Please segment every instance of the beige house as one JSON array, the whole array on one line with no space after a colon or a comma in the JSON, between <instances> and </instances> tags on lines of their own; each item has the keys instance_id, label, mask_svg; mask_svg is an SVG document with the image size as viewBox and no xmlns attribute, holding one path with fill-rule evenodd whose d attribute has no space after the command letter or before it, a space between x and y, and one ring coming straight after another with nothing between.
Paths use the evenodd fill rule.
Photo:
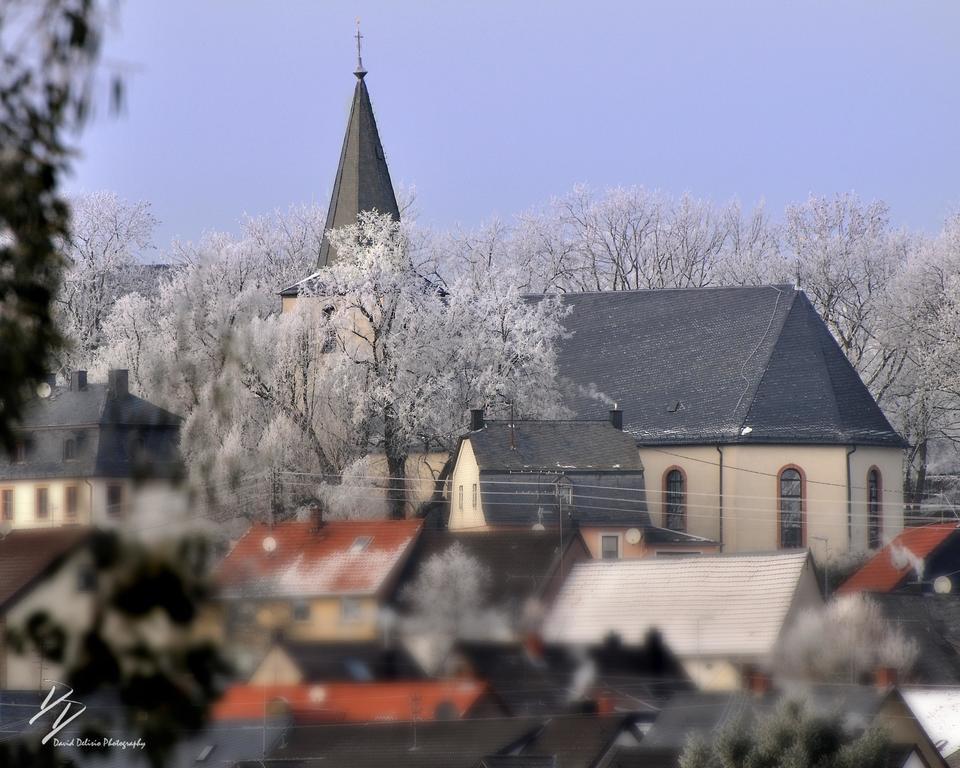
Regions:
<instances>
[{"instance_id":1,"label":"beige house","mask_svg":"<svg viewBox=\"0 0 960 768\"><path fill-rule=\"evenodd\" d=\"M115 526L123 524L146 531L170 530L171 522L187 518L187 493L178 482L183 470L179 455L179 417L129 393L127 370L110 370L107 384L87 381L86 371L77 370L64 387L53 382L42 384L17 429L17 443L12 455L0 454L0 525L3 529L48 528L69 525Z\"/></svg>"},{"instance_id":2,"label":"beige house","mask_svg":"<svg viewBox=\"0 0 960 768\"><path fill-rule=\"evenodd\" d=\"M584 562L576 564L545 619L542 632L546 642L572 646L597 647L613 633L628 647L643 645L650 630L657 630L689 675L702 689L736 689L742 686L747 675L755 670L770 671L782 638L802 609L822 607L823 601L810 555L802 549L793 552Z\"/></svg>"},{"instance_id":3,"label":"beige house","mask_svg":"<svg viewBox=\"0 0 960 768\"><path fill-rule=\"evenodd\" d=\"M570 536L580 535L594 558L611 559L685 553L701 554L717 552L717 542L685 532L678 518L667 519L664 526L654 526L648 513L644 470L633 437L622 431L622 411L614 410L608 420L486 421L481 410L472 413L471 431L462 437L454 454L445 487L447 528L457 533L507 529L546 529Z\"/></svg>"},{"instance_id":4,"label":"beige house","mask_svg":"<svg viewBox=\"0 0 960 768\"><path fill-rule=\"evenodd\" d=\"M241 671L251 672L278 635L295 643L318 642L368 642L378 639L383 632L384 607L419 534L422 522L415 520L382 521L288 522L273 526L253 524L219 566L216 578L221 589L219 603L205 622L215 639L225 641Z\"/></svg>"}]
</instances>

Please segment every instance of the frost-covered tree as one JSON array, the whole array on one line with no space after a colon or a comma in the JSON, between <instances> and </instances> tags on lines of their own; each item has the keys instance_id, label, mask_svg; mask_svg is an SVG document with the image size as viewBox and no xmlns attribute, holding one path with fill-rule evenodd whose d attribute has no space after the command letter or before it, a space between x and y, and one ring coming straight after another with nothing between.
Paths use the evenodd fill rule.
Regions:
<instances>
[{"instance_id":1,"label":"frost-covered tree","mask_svg":"<svg viewBox=\"0 0 960 768\"><path fill-rule=\"evenodd\" d=\"M782 648L778 669L788 678L828 682L859 682L870 677L880 668L892 668L905 675L910 671L917 657L918 649L915 643L907 638L899 627L890 624L884 617L878 604L863 594L840 596L821 609L808 609L799 615L786 636Z\"/></svg>"},{"instance_id":2,"label":"frost-covered tree","mask_svg":"<svg viewBox=\"0 0 960 768\"><path fill-rule=\"evenodd\" d=\"M889 744L885 735L875 728L860 734L852 734L847 731L842 717L815 715L802 702L790 701L780 705L774 713L750 723L742 719L732 721L709 741L696 737L689 741L680 758L680 768L743 768L747 766L782 766L792 768L882 768L887 765Z\"/></svg>"},{"instance_id":3,"label":"frost-covered tree","mask_svg":"<svg viewBox=\"0 0 960 768\"><path fill-rule=\"evenodd\" d=\"M147 202L129 202L108 191L78 196L72 200L70 232L64 247L68 267L56 303L58 322L70 345L60 364L63 370L88 364L97 348L103 343L103 326L116 301L137 288L138 264L143 252L152 247L152 235L156 222Z\"/></svg>"},{"instance_id":4,"label":"frost-covered tree","mask_svg":"<svg viewBox=\"0 0 960 768\"><path fill-rule=\"evenodd\" d=\"M414 580L405 589L401 598L409 610L407 629L409 634L427 639L430 666L436 668L457 639L488 638L503 634L506 630L506 619L491 603L492 574L486 566L456 542L444 551L434 554L423 562Z\"/></svg>"},{"instance_id":5,"label":"frost-covered tree","mask_svg":"<svg viewBox=\"0 0 960 768\"><path fill-rule=\"evenodd\" d=\"M509 401L528 416L557 412L559 397L556 381L554 342L562 334L560 306L555 300L527 303L516 288L499 283L491 276L485 280L457 280L446 289L423 276L412 261L404 228L388 216L363 213L356 224L328 234L339 256L337 262L313 275L316 296L302 301L324 307L335 329L330 356L352 371L358 386L344 395L355 398L353 428L367 443L366 449L384 453L387 467L388 491L394 516L406 515L406 464L411 452L451 447L469 408L502 405Z\"/></svg>"}]
</instances>

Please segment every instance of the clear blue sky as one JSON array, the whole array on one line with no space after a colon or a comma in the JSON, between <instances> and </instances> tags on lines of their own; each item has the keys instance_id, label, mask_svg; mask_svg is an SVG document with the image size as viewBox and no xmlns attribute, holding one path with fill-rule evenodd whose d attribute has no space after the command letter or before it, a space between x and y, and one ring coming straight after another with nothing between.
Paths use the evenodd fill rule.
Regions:
<instances>
[{"instance_id":1,"label":"clear blue sky","mask_svg":"<svg viewBox=\"0 0 960 768\"><path fill-rule=\"evenodd\" d=\"M115 120L101 115L84 133L72 190L112 189L127 198L150 200L161 222L156 241L162 247L173 237L195 238L205 229L235 230L239 216L312 200L327 206L354 84L354 17L361 16L367 79L394 182L416 186L422 222L473 226L494 214L509 216L583 181L595 187L635 184L751 205L763 198L773 213L809 194L854 190L865 198L887 200L896 223L933 231L960 200L960 3L955 0L756 0L673 0L634 2L484 0L479 2L420 1L126 0L106 53L130 66L126 115Z\"/></svg>"}]
</instances>

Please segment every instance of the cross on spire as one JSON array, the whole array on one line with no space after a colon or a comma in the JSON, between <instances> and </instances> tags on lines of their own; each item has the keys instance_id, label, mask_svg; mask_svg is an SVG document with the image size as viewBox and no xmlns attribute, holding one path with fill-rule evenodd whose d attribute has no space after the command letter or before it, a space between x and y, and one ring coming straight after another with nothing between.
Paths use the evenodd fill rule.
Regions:
<instances>
[{"instance_id":1,"label":"cross on spire","mask_svg":"<svg viewBox=\"0 0 960 768\"><path fill-rule=\"evenodd\" d=\"M357 67L354 74L361 80L366 75L366 71L363 66L361 52L361 42L363 37L360 31L360 20L358 16L356 20L356 27L357 55L358 60Z\"/></svg>"}]
</instances>

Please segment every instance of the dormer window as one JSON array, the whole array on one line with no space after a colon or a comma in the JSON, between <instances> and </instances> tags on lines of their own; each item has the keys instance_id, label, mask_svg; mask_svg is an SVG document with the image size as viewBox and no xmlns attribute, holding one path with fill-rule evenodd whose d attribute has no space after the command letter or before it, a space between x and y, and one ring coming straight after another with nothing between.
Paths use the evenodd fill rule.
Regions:
<instances>
[{"instance_id":1,"label":"dormer window","mask_svg":"<svg viewBox=\"0 0 960 768\"><path fill-rule=\"evenodd\" d=\"M76 459L76 440L73 438L69 438L64 441L63 448L63 461L72 461Z\"/></svg>"},{"instance_id":2,"label":"dormer window","mask_svg":"<svg viewBox=\"0 0 960 768\"><path fill-rule=\"evenodd\" d=\"M372 536L357 536L354 540L350 547L349 552L352 553L359 553L365 551L369 546L372 541Z\"/></svg>"},{"instance_id":3,"label":"dormer window","mask_svg":"<svg viewBox=\"0 0 960 768\"><path fill-rule=\"evenodd\" d=\"M16 441L14 452L14 461L17 463L22 463L26 461L27 448L25 440L21 439Z\"/></svg>"}]
</instances>

